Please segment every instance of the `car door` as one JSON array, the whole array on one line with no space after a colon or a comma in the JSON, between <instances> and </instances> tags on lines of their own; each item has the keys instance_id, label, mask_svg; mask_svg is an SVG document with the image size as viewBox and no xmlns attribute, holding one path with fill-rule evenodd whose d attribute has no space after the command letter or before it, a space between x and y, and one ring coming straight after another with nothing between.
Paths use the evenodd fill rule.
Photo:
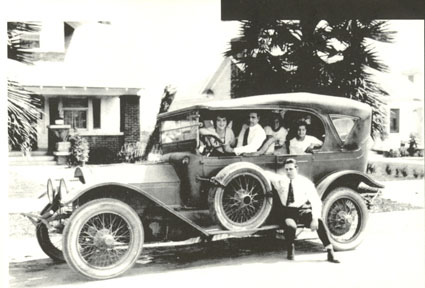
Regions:
<instances>
[{"instance_id":1,"label":"car door","mask_svg":"<svg viewBox=\"0 0 425 288\"><path fill-rule=\"evenodd\" d=\"M291 158L296 160L297 162L299 174L303 175L310 179L312 179L313 155L311 154L304 154L300 155L292 154L293 155L289 154L288 155L284 155L276 156L276 173L281 175L285 174L284 163L286 159Z\"/></svg>"}]
</instances>

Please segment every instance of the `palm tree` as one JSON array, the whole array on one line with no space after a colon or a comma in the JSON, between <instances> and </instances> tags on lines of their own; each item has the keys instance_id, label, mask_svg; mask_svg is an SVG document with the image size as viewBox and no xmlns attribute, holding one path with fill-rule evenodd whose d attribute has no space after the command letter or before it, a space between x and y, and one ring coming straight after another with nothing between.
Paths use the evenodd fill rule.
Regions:
<instances>
[{"instance_id":1,"label":"palm tree","mask_svg":"<svg viewBox=\"0 0 425 288\"><path fill-rule=\"evenodd\" d=\"M232 56L242 69L237 75L233 85L234 97L243 97L256 94L291 92L301 91L345 97L360 101L368 104L372 107L373 115L373 124L372 131L383 132L384 122L384 115L382 96L388 95L377 82L373 81L373 70L381 72L387 72L388 68L379 58L373 46L374 41L389 43L393 41L395 32L390 31L386 21L366 20L353 20L331 21L322 20L311 18L296 21L259 19L241 22L241 37L232 41L230 50L226 51L226 56Z\"/></svg>"},{"instance_id":2,"label":"palm tree","mask_svg":"<svg viewBox=\"0 0 425 288\"><path fill-rule=\"evenodd\" d=\"M40 99L33 95L22 87L18 82L8 79L8 127L9 145L13 147L20 147L23 152L30 150L32 144L36 138L36 124L42 112L40 109ZM15 22L8 22L8 58L14 60L28 64L32 64L32 53L22 47L22 33L34 33L39 31L39 25L35 23Z\"/></svg>"}]
</instances>

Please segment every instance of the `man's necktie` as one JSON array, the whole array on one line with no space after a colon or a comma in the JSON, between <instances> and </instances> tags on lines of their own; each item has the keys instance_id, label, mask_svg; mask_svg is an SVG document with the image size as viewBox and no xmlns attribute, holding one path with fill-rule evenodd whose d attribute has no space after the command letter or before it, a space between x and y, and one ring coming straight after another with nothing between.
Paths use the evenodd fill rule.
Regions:
<instances>
[{"instance_id":1,"label":"man's necktie","mask_svg":"<svg viewBox=\"0 0 425 288\"><path fill-rule=\"evenodd\" d=\"M248 144L248 140L249 132L250 128L248 127L245 131L243 141L243 146L249 145Z\"/></svg>"},{"instance_id":2,"label":"man's necktie","mask_svg":"<svg viewBox=\"0 0 425 288\"><path fill-rule=\"evenodd\" d=\"M287 206L291 205L290 204L294 202L294 194L293 192L292 179L289 184L287 199L286 207Z\"/></svg>"}]
</instances>

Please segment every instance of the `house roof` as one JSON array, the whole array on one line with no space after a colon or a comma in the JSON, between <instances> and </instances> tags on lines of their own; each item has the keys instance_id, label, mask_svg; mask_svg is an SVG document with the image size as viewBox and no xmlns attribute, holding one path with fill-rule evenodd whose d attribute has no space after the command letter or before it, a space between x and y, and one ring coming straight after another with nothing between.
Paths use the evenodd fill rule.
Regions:
<instances>
[{"instance_id":1,"label":"house roof","mask_svg":"<svg viewBox=\"0 0 425 288\"><path fill-rule=\"evenodd\" d=\"M46 95L61 95L84 96L109 96L132 95L139 95L144 88L135 86L130 82L108 78L95 78L97 77L87 78L87 73L79 73L75 70L68 67L62 63L45 63L32 65L28 65L12 60L8 60L8 78L18 82L27 89L37 94Z\"/></svg>"},{"instance_id":2,"label":"house roof","mask_svg":"<svg viewBox=\"0 0 425 288\"><path fill-rule=\"evenodd\" d=\"M159 119L170 117L193 110L257 110L275 108L279 107L283 108L287 107L294 108L314 109L323 113L334 114L340 114L351 115L361 117L369 117L371 110L369 105L345 98L302 92L298 92L296 93L270 94L219 101L213 101L195 105L188 107L175 110L159 115Z\"/></svg>"},{"instance_id":3,"label":"house roof","mask_svg":"<svg viewBox=\"0 0 425 288\"><path fill-rule=\"evenodd\" d=\"M111 96L134 95L139 95L142 89L138 88L118 87L94 87L72 86L35 86L25 85L26 89L31 91L36 94L42 95L46 95L59 96L57 95L66 96L66 95L73 96L96 96L100 97Z\"/></svg>"},{"instance_id":4,"label":"house roof","mask_svg":"<svg viewBox=\"0 0 425 288\"><path fill-rule=\"evenodd\" d=\"M96 23L66 22L75 29L69 46L66 53L64 60L59 62L53 59L49 61L36 61L32 66L8 59L7 66L8 79L15 81L37 93L54 95L56 92L60 95L87 95L110 96L128 94L135 94L144 86L141 82L143 78L140 67L135 61L129 61L130 55L123 61L121 54L125 54L121 44L113 36L114 31L111 26ZM55 34L47 34L45 43L51 38L58 36ZM43 49L40 53L51 52Z\"/></svg>"},{"instance_id":5,"label":"house roof","mask_svg":"<svg viewBox=\"0 0 425 288\"><path fill-rule=\"evenodd\" d=\"M231 61L229 57L224 57L219 67L208 82L206 86L204 88L202 92L202 93L206 93L207 90L210 89L214 90L214 86L215 86L217 81L220 77L224 71L227 66L230 65Z\"/></svg>"}]
</instances>

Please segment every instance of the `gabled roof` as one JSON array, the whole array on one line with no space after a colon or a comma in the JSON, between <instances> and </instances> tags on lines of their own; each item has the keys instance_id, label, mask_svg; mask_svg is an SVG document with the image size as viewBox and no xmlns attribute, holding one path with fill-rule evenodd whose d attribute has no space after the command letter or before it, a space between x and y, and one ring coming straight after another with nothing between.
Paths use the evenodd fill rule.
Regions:
<instances>
[{"instance_id":1,"label":"gabled roof","mask_svg":"<svg viewBox=\"0 0 425 288\"><path fill-rule=\"evenodd\" d=\"M256 110L276 108L300 108L308 110L313 109L328 114L340 114L356 116L363 118L370 116L371 108L366 104L345 98L302 92L298 92L296 93L270 94L219 101L213 101L175 110L159 115L160 119L166 118L193 110Z\"/></svg>"},{"instance_id":2,"label":"gabled roof","mask_svg":"<svg viewBox=\"0 0 425 288\"><path fill-rule=\"evenodd\" d=\"M214 90L214 86L215 86L217 81L223 73L226 67L231 64L231 60L229 57L225 57L221 63L219 67L208 82L206 86L204 88L202 92L202 93L206 93L207 90L210 89Z\"/></svg>"}]
</instances>

